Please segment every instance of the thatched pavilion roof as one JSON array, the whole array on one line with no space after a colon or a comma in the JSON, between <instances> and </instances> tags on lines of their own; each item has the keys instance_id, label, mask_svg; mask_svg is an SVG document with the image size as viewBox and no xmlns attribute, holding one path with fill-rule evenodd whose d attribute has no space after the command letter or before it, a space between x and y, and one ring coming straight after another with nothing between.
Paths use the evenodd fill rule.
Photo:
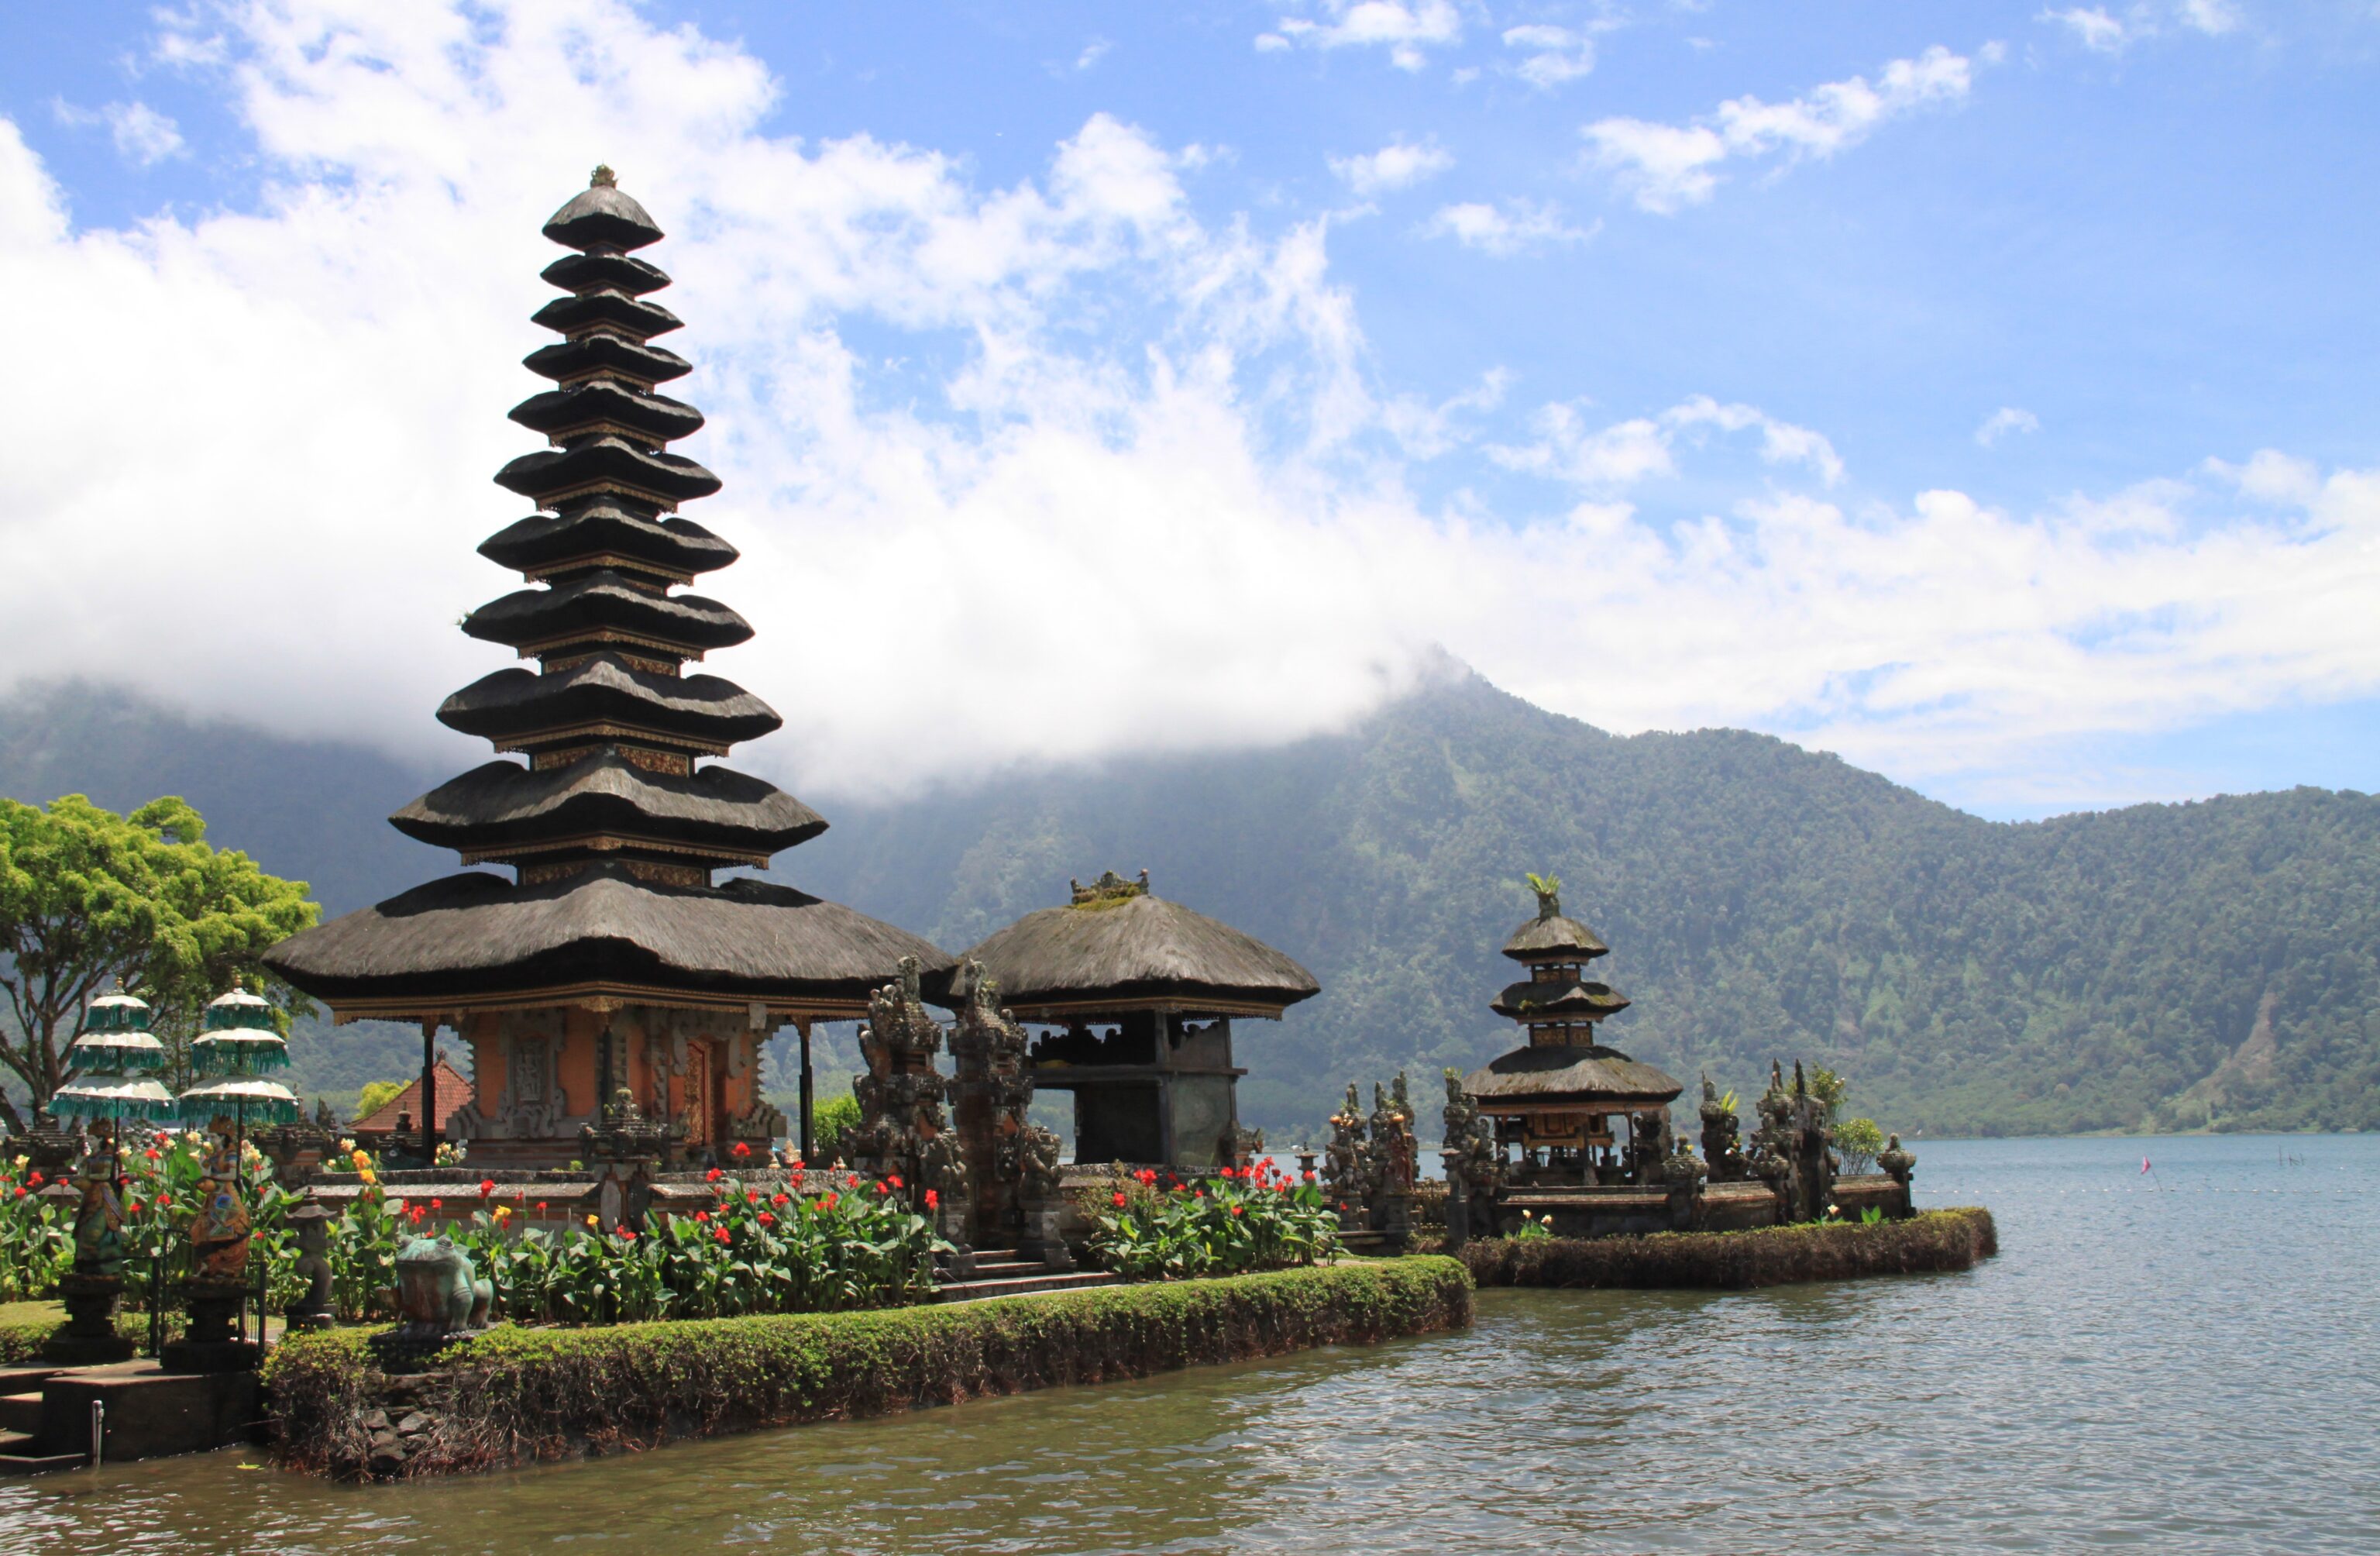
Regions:
<instances>
[{"instance_id":1,"label":"thatched pavilion roof","mask_svg":"<svg viewBox=\"0 0 2380 1556\"><path fill-rule=\"evenodd\" d=\"M1077 888L1074 904L1033 912L965 952L998 981L1001 1003L1026 1019L1164 1006L1229 1015L1271 1015L1320 991L1318 983L1302 965L1240 930L1150 893L1110 875L1091 889Z\"/></svg>"},{"instance_id":2,"label":"thatched pavilion roof","mask_svg":"<svg viewBox=\"0 0 2380 1556\"><path fill-rule=\"evenodd\" d=\"M1553 1103L1602 1104L1618 1111L1667 1105L1683 1091L1683 1083L1651 1065L1636 1061L1620 1051L1601 1046L1531 1046L1507 1053L1464 1077L1462 1089L1491 1112L1495 1103Z\"/></svg>"},{"instance_id":3,"label":"thatched pavilion roof","mask_svg":"<svg viewBox=\"0 0 2380 1556\"><path fill-rule=\"evenodd\" d=\"M738 878L715 887L679 887L638 880L624 864L603 864L557 881L523 886L483 871L445 877L281 942L264 958L274 971L346 1016L439 1013L612 993L629 1002L731 1005L752 1003L822 1015L863 1015L868 994L896 978L900 958L911 954L938 980L953 966L953 958L916 935L791 888Z\"/></svg>"}]
</instances>

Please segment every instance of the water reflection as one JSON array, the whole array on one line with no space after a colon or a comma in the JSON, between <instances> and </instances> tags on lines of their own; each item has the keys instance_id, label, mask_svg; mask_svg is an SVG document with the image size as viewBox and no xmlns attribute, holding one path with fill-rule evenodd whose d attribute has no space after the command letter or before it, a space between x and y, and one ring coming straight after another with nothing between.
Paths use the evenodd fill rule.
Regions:
<instances>
[{"instance_id":1,"label":"water reflection","mask_svg":"<svg viewBox=\"0 0 2380 1556\"><path fill-rule=\"evenodd\" d=\"M2362 1427L2380 1380L2369 1298L2380 1269L2380 1137L2289 1141L2292 1166L2269 1140L2157 1141L2155 1179L2142 1182L2137 1141L1957 1143L1931 1147L1918 1186L1930 1201L1993 1203L2009 1252L1975 1273L1741 1294L1488 1293L1473 1332L1373 1349L1329 1352L1111 1386L674 1447L651 1454L422 1487L332 1488L216 1455L0 1486L0 1550L344 1551L701 1550L926 1552L1938 1550L2369 1550L2380 1548L2380 1450Z\"/></svg>"}]
</instances>

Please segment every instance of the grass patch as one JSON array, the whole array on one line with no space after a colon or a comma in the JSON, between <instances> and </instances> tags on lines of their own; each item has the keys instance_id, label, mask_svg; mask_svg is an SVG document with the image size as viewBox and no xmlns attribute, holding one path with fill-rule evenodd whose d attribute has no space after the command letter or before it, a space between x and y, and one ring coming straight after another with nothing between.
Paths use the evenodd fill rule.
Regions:
<instances>
[{"instance_id":1,"label":"grass patch","mask_svg":"<svg viewBox=\"0 0 2380 1556\"><path fill-rule=\"evenodd\" d=\"M476 1471L528 1462L650 1448L667 1441L832 1418L852 1418L1049 1387L1133 1379L1198 1365L1290 1353L1329 1343L1366 1343L1469 1324L1472 1280L1451 1258L1414 1258L878 1311L762 1316L567 1330L502 1327L451 1349L417 1401L438 1423L404 1463L407 1477ZM279 1454L289 1467L350 1479L370 1473L372 1446L362 1421L390 1392L359 1330L292 1337L265 1364Z\"/></svg>"},{"instance_id":2,"label":"grass patch","mask_svg":"<svg viewBox=\"0 0 2380 1556\"><path fill-rule=\"evenodd\" d=\"M20 1365L34 1360L41 1347L65 1320L62 1304L53 1301L23 1301L0 1304L0 1366Z\"/></svg>"},{"instance_id":3,"label":"grass patch","mask_svg":"<svg viewBox=\"0 0 2380 1556\"><path fill-rule=\"evenodd\" d=\"M1590 1239L1485 1240L1467 1244L1460 1256L1478 1285L1571 1288L1738 1289L1887 1274L1965 1270L1998 1252L1996 1228L1989 1210L1973 1207L1930 1211L1907 1220L1873 1224L1834 1222L1718 1233L1671 1233Z\"/></svg>"}]
</instances>

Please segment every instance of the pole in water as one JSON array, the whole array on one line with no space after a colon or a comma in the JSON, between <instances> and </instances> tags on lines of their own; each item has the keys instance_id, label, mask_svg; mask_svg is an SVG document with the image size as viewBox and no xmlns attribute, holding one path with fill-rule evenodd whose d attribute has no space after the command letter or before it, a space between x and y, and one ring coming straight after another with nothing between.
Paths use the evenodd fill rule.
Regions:
<instances>
[{"instance_id":1,"label":"pole in water","mask_svg":"<svg viewBox=\"0 0 2380 1556\"><path fill-rule=\"evenodd\" d=\"M104 1435L104 1402L95 1397L90 1404L90 1463L92 1469L100 1468L103 1461Z\"/></svg>"}]
</instances>

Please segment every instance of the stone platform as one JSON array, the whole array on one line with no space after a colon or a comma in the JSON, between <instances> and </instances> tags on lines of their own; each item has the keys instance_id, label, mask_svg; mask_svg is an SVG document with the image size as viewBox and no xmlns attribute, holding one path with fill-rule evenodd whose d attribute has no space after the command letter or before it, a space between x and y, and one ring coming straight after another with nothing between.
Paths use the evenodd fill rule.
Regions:
<instances>
[{"instance_id":1,"label":"stone platform","mask_svg":"<svg viewBox=\"0 0 2380 1556\"><path fill-rule=\"evenodd\" d=\"M93 1367L57 1369L38 1368L0 1369L0 1476L85 1467L90 1462L91 1405L103 1405L102 1454L109 1462L168 1456L260 1441L262 1428L259 1380L254 1373L182 1374L166 1372L155 1362L146 1359Z\"/></svg>"}]
</instances>

